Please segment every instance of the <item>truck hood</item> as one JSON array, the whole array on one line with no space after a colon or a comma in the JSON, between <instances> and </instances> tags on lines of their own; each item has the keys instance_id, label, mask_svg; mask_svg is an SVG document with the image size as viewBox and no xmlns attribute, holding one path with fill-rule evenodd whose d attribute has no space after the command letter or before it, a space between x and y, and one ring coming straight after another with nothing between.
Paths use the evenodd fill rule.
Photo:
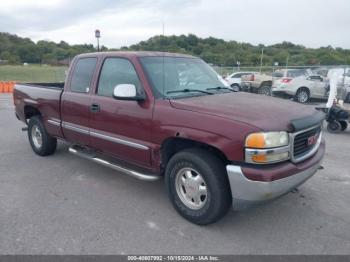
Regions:
<instances>
[{"instance_id":1,"label":"truck hood","mask_svg":"<svg viewBox=\"0 0 350 262\"><path fill-rule=\"evenodd\" d=\"M240 92L238 93L227 93L194 97L170 100L171 105L176 109L192 111L224 118L245 123L256 127L264 131L276 131L278 130L293 131L292 120L307 118L313 116L317 111L312 108L291 101L265 96Z\"/></svg>"}]
</instances>

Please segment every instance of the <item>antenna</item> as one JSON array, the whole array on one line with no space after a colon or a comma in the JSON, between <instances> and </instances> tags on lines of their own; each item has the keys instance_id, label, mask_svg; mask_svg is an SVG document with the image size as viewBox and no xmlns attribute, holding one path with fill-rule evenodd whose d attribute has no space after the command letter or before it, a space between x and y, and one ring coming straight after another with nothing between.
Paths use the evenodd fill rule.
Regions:
<instances>
[{"instance_id":1,"label":"antenna","mask_svg":"<svg viewBox=\"0 0 350 262\"><path fill-rule=\"evenodd\" d=\"M165 95L165 71L164 73L165 65L165 57L164 53L165 51L162 47L163 51L162 49L163 53L162 62L162 80L163 84L162 82L163 90L163 95ZM162 25L162 35L164 38L165 34L165 24L163 20Z\"/></svg>"}]
</instances>

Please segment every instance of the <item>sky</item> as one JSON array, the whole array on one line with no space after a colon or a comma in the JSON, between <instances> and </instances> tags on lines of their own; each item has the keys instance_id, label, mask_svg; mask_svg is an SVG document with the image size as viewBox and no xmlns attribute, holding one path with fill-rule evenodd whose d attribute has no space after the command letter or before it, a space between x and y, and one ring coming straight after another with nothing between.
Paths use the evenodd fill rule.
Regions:
<instances>
[{"instance_id":1,"label":"sky","mask_svg":"<svg viewBox=\"0 0 350 262\"><path fill-rule=\"evenodd\" d=\"M35 41L42 40L49 40L57 42L62 40L72 44L96 43L94 36L95 29L99 29L101 33L100 43L110 48L118 48L122 46L127 46L163 33L163 23L165 35L177 35L193 33L200 37L206 37L211 36L228 40L268 45L287 41L310 47L328 46L350 48L350 0L201 0L65 0L0 0L0 32L7 32L24 37L29 37Z\"/></svg>"}]
</instances>

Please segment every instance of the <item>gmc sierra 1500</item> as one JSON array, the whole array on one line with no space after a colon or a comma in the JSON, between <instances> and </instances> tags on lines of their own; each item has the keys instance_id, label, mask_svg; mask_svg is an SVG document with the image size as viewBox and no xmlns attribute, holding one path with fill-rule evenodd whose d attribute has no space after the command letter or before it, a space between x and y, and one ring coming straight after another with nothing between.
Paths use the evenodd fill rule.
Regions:
<instances>
[{"instance_id":1,"label":"gmc sierra 1500","mask_svg":"<svg viewBox=\"0 0 350 262\"><path fill-rule=\"evenodd\" d=\"M201 224L213 223L226 214L230 206L239 209L279 197L297 187L313 175L319 167L325 151L325 144L322 137L321 125L323 114L305 106L275 98L235 92L217 75L213 69L200 59L187 55L153 52L106 52L79 55L72 62L65 83L53 84L16 84L14 92L14 100L17 118L28 124L28 138L34 152L42 157L55 153L57 138L70 143L70 152L137 178L150 181L164 177L169 197L176 210L184 217L194 223Z\"/></svg>"}]
</instances>

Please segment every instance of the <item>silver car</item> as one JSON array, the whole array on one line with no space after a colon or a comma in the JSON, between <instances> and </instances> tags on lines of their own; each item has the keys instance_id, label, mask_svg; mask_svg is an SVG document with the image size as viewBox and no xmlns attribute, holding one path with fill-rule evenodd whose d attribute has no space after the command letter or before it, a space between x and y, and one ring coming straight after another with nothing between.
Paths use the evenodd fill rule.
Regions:
<instances>
[{"instance_id":1,"label":"silver car","mask_svg":"<svg viewBox=\"0 0 350 262\"><path fill-rule=\"evenodd\" d=\"M293 97L297 101L301 103L306 103L312 98L322 99L327 98L327 94L329 83L328 79L320 75L314 74L311 70L305 69L289 69L283 71L283 77L274 81L272 88L272 94L278 96L282 96Z\"/></svg>"}]
</instances>

